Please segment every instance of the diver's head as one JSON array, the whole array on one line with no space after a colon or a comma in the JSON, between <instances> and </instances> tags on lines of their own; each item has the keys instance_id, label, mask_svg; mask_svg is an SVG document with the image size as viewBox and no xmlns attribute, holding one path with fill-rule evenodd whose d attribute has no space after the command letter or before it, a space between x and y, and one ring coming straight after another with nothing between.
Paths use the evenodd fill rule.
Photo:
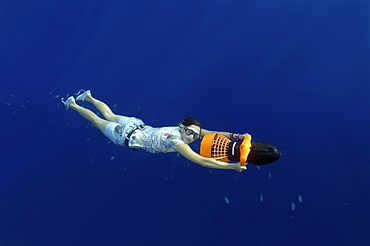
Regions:
<instances>
[{"instance_id":1,"label":"diver's head","mask_svg":"<svg viewBox=\"0 0 370 246\"><path fill-rule=\"evenodd\" d=\"M202 128L201 123L196 119L192 117L185 117L183 121L178 124L181 125L188 126L193 125L198 126L200 130Z\"/></svg>"},{"instance_id":2,"label":"diver's head","mask_svg":"<svg viewBox=\"0 0 370 246\"><path fill-rule=\"evenodd\" d=\"M201 125L199 121L194 118L190 117L186 117L179 125L182 138L184 141L184 142L188 144L191 143L200 138L201 130Z\"/></svg>"},{"instance_id":3,"label":"diver's head","mask_svg":"<svg viewBox=\"0 0 370 246\"><path fill-rule=\"evenodd\" d=\"M281 154L279 150L274 146L270 144L264 142L258 141L251 143L251 150L247 158L247 162L256 165L264 165L269 164L276 161L280 158Z\"/></svg>"}]
</instances>

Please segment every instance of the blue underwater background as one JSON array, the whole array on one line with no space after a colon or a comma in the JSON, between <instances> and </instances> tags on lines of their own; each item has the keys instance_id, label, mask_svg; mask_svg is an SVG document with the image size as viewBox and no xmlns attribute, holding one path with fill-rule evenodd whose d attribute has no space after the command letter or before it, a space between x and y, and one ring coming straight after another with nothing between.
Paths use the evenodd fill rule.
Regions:
<instances>
[{"instance_id":1,"label":"blue underwater background","mask_svg":"<svg viewBox=\"0 0 370 246\"><path fill-rule=\"evenodd\" d=\"M279 1L219 0L105 1L35 0L31 1L0 1L0 85L1 139L0 162L0 246L153 245L199 246L259 245L370 245L370 168L369 157L370 115L370 4L368 0ZM175 125L188 115L200 120L205 129L251 134L253 139L268 142L277 146L284 153L278 162L258 168L250 164L247 171L240 173L230 170L211 170L190 162L175 153L155 155L114 145L88 122L73 111L65 109L60 99L81 89L91 89L94 96L110 105L116 113L141 118L148 124L154 126ZM194 150L199 151L199 142L191 145ZM83 106L93 109L87 102Z\"/></svg>"}]
</instances>

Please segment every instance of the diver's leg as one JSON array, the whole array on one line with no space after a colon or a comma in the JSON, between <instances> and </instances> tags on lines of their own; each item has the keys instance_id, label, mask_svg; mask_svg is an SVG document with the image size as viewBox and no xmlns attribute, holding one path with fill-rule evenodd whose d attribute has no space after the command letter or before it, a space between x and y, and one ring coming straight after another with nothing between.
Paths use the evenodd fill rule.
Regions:
<instances>
[{"instance_id":1,"label":"diver's leg","mask_svg":"<svg viewBox=\"0 0 370 246\"><path fill-rule=\"evenodd\" d=\"M84 100L92 103L103 115L107 120L113 122L117 122L118 124L119 120L124 116L114 114L110 108L103 102L96 99L91 96L86 96L86 97Z\"/></svg>"},{"instance_id":2,"label":"diver's leg","mask_svg":"<svg viewBox=\"0 0 370 246\"><path fill-rule=\"evenodd\" d=\"M94 113L90 110L82 107L78 105L74 102L70 102L72 103L68 107L76 111L82 116L89 121L104 134L105 128L110 122L103 119L99 117Z\"/></svg>"}]
</instances>

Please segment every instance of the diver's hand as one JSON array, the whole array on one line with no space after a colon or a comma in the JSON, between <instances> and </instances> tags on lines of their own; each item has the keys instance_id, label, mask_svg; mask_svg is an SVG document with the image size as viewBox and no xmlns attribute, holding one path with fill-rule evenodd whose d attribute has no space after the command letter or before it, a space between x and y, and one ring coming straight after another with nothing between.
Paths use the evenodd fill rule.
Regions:
<instances>
[{"instance_id":1,"label":"diver's hand","mask_svg":"<svg viewBox=\"0 0 370 246\"><path fill-rule=\"evenodd\" d=\"M240 140L243 140L246 135L251 135L248 133L243 133L245 134L241 134L239 137Z\"/></svg>"},{"instance_id":2,"label":"diver's hand","mask_svg":"<svg viewBox=\"0 0 370 246\"><path fill-rule=\"evenodd\" d=\"M238 163L234 163L230 164L233 165L234 170L239 171L237 172L241 172L248 169L247 168L246 166L240 166L240 162L236 162Z\"/></svg>"}]
</instances>

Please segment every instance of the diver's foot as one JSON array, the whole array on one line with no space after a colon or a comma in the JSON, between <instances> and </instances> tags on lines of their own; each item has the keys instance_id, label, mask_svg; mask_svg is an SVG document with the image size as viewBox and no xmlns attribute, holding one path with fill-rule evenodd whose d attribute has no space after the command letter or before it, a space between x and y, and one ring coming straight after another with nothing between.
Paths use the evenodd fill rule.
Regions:
<instances>
[{"instance_id":1,"label":"diver's foot","mask_svg":"<svg viewBox=\"0 0 370 246\"><path fill-rule=\"evenodd\" d=\"M91 97L91 92L90 90L84 91L86 90L82 89L77 93L75 94L79 96L76 97L76 101L85 101L86 96L87 97Z\"/></svg>"},{"instance_id":2,"label":"diver's foot","mask_svg":"<svg viewBox=\"0 0 370 246\"><path fill-rule=\"evenodd\" d=\"M75 103L75 100L73 96L71 96L69 97L65 100L63 99L65 98L61 98L62 103L63 103L66 108L70 108L70 105L73 103Z\"/></svg>"}]
</instances>

